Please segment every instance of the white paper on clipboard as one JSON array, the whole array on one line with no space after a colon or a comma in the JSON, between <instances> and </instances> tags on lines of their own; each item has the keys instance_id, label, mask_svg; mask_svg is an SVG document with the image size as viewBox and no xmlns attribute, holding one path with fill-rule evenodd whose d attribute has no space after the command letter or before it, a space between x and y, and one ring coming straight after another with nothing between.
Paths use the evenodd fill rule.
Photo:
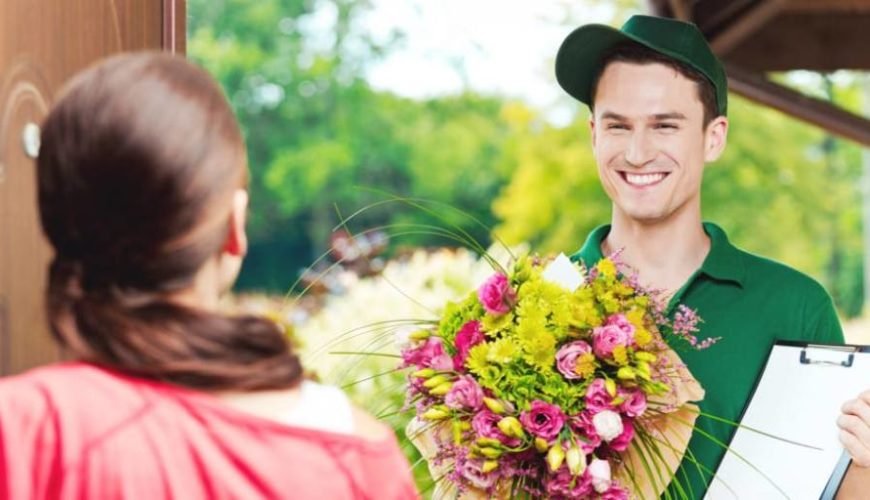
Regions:
<instances>
[{"instance_id":1,"label":"white paper on clipboard","mask_svg":"<svg viewBox=\"0 0 870 500\"><path fill-rule=\"evenodd\" d=\"M870 386L870 353L857 346L803 346L792 343L778 344L774 347L741 422L730 445L731 451L726 454L706 495L705 500L756 499L773 499L780 498L819 500L843 452L836 424L842 404ZM809 448L789 443L751 431L745 426L813 447Z\"/></svg>"}]
</instances>

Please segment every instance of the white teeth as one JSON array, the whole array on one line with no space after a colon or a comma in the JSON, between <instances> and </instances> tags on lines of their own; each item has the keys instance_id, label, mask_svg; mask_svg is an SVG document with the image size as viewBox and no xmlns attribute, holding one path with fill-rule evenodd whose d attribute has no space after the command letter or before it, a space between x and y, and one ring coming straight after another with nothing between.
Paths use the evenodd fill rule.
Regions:
<instances>
[{"instance_id":1,"label":"white teeth","mask_svg":"<svg viewBox=\"0 0 870 500\"><path fill-rule=\"evenodd\" d=\"M636 174L626 173L625 177L628 182L633 185L643 186L653 184L658 182L662 180L667 175L664 173Z\"/></svg>"}]
</instances>

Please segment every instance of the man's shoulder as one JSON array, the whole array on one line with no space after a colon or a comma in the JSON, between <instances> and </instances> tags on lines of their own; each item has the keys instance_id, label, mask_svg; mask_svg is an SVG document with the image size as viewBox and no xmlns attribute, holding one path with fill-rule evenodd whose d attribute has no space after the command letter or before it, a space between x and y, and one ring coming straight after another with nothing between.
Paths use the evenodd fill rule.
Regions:
<instances>
[{"instance_id":1,"label":"man's shoulder","mask_svg":"<svg viewBox=\"0 0 870 500\"><path fill-rule=\"evenodd\" d=\"M741 255L745 268L745 286L753 288L775 288L781 293L815 296L820 299L827 299L830 295L819 282L810 276L784 263L740 249L736 249Z\"/></svg>"}]
</instances>

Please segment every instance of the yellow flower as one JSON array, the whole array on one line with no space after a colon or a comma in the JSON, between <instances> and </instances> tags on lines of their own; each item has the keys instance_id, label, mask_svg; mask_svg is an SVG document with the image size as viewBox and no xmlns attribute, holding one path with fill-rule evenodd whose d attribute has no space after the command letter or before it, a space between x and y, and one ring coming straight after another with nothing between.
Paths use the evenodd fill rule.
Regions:
<instances>
[{"instance_id":1,"label":"yellow flower","mask_svg":"<svg viewBox=\"0 0 870 500\"><path fill-rule=\"evenodd\" d=\"M575 368L575 373L584 378L588 378L593 375L597 365L595 356L591 353L587 353L577 357Z\"/></svg>"},{"instance_id":2,"label":"yellow flower","mask_svg":"<svg viewBox=\"0 0 870 500\"><path fill-rule=\"evenodd\" d=\"M489 366L488 355L490 344L483 342L472 347L469 351L468 357L466 359L466 366L471 372L479 375L485 371L485 369Z\"/></svg>"},{"instance_id":3,"label":"yellow flower","mask_svg":"<svg viewBox=\"0 0 870 500\"><path fill-rule=\"evenodd\" d=\"M644 320L645 312L643 309L637 308L629 311L625 314L626 318L631 324L637 328L644 328Z\"/></svg>"},{"instance_id":4,"label":"yellow flower","mask_svg":"<svg viewBox=\"0 0 870 500\"><path fill-rule=\"evenodd\" d=\"M614 347L612 353L615 362L620 366L625 366L628 362L628 358L626 348L624 345L619 345Z\"/></svg>"},{"instance_id":5,"label":"yellow flower","mask_svg":"<svg viewBox=\"0 0 870 500\"><path fill-rule=\"evenodd\" d=\"M499 332L507 329L512 325L514 317L512 311L504 314L496 316L490 315L488 314L484 316L481 322L482 329L487 336L494 337Z\"/></svg>"},{"instance_id":6,"label":"yellow flower","mask_svg":"<svg viewBox=\"0 0 870 500\"><path fill-rule=\"evenodd\" d=\"M653 339L651 332L643 327L637 327L634 333L634 339L638 346L642 348L649 344Z\"/></svg>"},{"instance_id":7,"label":"yellow flower","mask_svg":"<svg viewBox=\"0 0 870 500\"><path fill-rule=\"evenodd\" d=\"M596 267L601 274L601 275L607 278L611 278L616 276L616 267L610 259L605 258L598 261Z\"/></svg>"},{"instance_id":8,"label":"yellow flower","mask_svg":"<svg viewBox=\"0 0 870 500\"><path fill-rule=\"evenodd\" d=\"M598 312L593 301L591 300L581 300L573 302L571 313L573 317L571 325L581 329L590 328L590 329L602 325L603 319Z\"/></svg>"},{"instance_id":9,"label":"yellow flower","mask_svg":"<svg viewBox=\"0 0 870 500\"><path fill-rule=\"evenodd\" d=\"M514 360L518 353L518 349L517 346L513 340L508 338L501 338L491 343L487 355L487 361L492 363L505 364Z\"/></svg>"}]
</instances>

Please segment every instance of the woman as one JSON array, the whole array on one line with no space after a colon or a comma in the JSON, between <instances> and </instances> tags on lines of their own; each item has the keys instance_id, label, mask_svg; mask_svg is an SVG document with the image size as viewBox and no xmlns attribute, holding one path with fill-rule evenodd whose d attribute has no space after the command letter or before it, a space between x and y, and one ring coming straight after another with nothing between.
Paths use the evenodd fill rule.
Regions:
<instances>
[{"instance_id":1,"label":"woman","mask_svg":"<svg viewBox=\"0 0 870 500\"><path fill-rule=\"evenodd\" d=\"M113 57L75 76L46 120L37 167L40 212L44 232L55 251L47 291L48 316L53 334L71 362L40 368L0 382L0 498L196 499L201 498L394 499L417 498L409 467L389 429L350 405L341 392L302 380L302 366L275 324L260 318L223 316L216 311L217 297L233 283L246 250L246 155L239 127L218 86L205 72L179 57L151 52Z\"/></svg>"}]
</instances>

